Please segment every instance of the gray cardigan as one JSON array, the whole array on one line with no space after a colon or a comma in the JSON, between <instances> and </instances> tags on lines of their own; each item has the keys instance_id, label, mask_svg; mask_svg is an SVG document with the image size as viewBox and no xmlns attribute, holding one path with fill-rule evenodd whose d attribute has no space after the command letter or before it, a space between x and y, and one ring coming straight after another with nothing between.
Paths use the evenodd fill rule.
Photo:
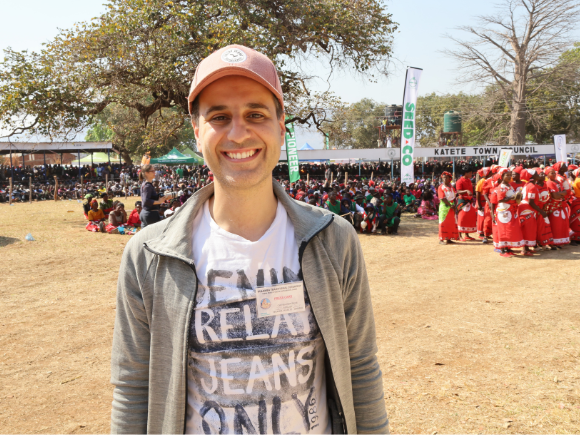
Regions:
<instances>
[{"instance_id":1,"label":"gray cardigan","mask_svg":"<svg viewBox=\"0 0 580 435\"><path fill-rule=\"evenodd\" d=\"M195 235L191 233L193 219L203 204L214 192L211 184L196 193L169 219L147 227L132 238L125 248L120 268L117 293L117 308L112 350L111 381L114 386L111 421L111 433L184 433L186 412L188 328L192 313L197 285L192 245ZM302 278L327 350L326 372L328 401L333 433L388 433L388 426L382 383L382 376L376 356L377 351L374 320L365 265L359 241L351 224L327 211L293 200L274 179L274 192L286 210L294 228L299 251Z\"/></svg>"}]
</instances>

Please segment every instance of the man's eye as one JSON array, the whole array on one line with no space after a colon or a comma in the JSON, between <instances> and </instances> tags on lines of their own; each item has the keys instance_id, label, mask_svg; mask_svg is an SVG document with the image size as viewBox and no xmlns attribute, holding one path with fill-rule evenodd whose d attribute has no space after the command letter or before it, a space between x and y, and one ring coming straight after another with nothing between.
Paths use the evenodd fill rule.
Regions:
<instances>
[{"instance_id":1,"label":"man's eye","mask_svg":"<svg viewBox=\"0 0 580 435\"><path fill-rule=\"evenodd\" d=\"M215 121L222 121L227 120L227 117L223 115L219 115L214 117L210 120Z\"/></svg>"},{"instance_id":2,"label":"man's eye","mask_svg":"<svg viewBox=\"0 0 580 435\"><path fill-rule=\"evenodd\" d=\"M253 113L249 115L250 118L254 118L257 119L262 118L265 116L259 113Z\"/></svg>"}]
</instances>

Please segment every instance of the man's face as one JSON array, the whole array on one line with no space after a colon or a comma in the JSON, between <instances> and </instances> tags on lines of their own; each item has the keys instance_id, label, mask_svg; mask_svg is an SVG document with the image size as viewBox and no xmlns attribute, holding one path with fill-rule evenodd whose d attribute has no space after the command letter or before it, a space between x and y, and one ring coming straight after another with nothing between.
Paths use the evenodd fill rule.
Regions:
<instances>
[{"instance_id":1,"label":"man's face","mask_svg":"<svg viewBox=\"0 0 580 435\"><path fill-rule=\"evenodd\" d=\"M283 117L277 119L273 94L267 88L253 80L239 76L230 76L217 80L206 87L199 96L199 119L192 121L196 138L204 158L217 181L231 188L244 189L251 188L271 177L271 173L278 162L285 132Z\"/></svg>"}]
</instances>

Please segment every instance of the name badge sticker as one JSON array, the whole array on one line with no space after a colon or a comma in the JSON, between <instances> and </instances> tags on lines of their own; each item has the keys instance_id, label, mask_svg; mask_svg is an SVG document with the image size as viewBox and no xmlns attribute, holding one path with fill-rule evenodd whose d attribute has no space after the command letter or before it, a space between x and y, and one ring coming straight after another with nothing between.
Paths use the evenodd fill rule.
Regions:
<instances>
[{"instance_id":1,"label":"name badge sticker","mask_svg":"<svg viewBox=\"0 0 580 435\"><path fill-rule=\"evenodd\" d=\"M274 285L270 287L260 287L256 288L256 295L257 311L258 317L264 317L305 311L305 303L303 281L293 282Z\"/></svg>"}]
</instances>

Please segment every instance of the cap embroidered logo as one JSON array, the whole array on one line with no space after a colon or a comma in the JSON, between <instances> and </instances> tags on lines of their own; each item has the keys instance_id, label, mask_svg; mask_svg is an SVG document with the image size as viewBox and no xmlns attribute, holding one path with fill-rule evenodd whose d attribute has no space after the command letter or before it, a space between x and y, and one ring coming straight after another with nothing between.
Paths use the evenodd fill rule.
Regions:
<instances>
[{"instance_id":1,"label":"cap embroidered logo","mask_svg":"<svg viewBox=\"0 0 580 435\"><path fill-rule=\"evenodd\" d=\"M221 58L222 61L229 63L239 63L244 62L247 58L246 54L240 49L236 48L232 48L227 50L222 53Z\"/></svg>"}]
</instances>

